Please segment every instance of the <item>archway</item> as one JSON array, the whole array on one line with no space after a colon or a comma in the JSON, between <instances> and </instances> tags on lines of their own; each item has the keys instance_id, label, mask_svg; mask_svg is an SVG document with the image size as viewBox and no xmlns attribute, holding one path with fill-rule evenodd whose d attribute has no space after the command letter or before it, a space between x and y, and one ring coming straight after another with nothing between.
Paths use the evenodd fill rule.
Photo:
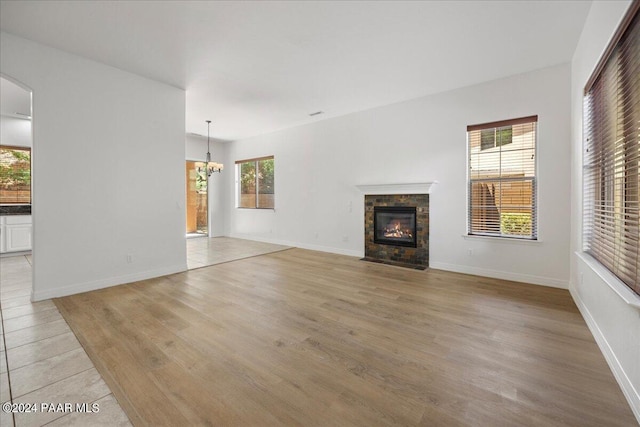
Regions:
<instances>
[{"instance_id":1,"label":"archway","mask_svg":"<svg viewBox=\"0 0 640 427\"><path fill-rule=\"evenodd\" d=\"M33 160L34 156L32 106L32 89L8 75L0 74L0 236L0 255L4 257L16 255L26 255L29 263L33 263L33 242L35 237L32 218L34 201L33 186ZM33 296L33 268L31 268L31 296Z\"/></svg>"}]
</instances>

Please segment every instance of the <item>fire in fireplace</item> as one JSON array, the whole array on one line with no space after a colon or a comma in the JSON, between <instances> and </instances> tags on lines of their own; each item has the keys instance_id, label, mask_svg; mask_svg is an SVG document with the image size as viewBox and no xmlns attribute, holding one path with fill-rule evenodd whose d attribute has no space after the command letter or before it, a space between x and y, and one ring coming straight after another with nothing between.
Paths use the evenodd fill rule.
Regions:
<instances>
[{"instance_id":1,"label":"fire in fireplace","mask_svg":"<svg viewBox=\"0 0 640 427\"><path fill-rule=\"evenodd\" d=\"M417 247L416 232L416 207L377 206L374 206L374 243L399 246Z\"/></svg>"}]
</instances>

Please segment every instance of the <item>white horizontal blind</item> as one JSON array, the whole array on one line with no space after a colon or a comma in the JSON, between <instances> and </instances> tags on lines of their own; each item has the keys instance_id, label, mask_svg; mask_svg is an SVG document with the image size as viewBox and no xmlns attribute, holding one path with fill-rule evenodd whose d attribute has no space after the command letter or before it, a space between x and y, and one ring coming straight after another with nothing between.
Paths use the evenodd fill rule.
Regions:
<instances>
[{"instance_id":1,"label":"white horizontal blind","mask_svg":"<svg viewBox=\"0 0 640 427\"><path fill-rule=\"evenodd\" d=\"M626 28L617 33L601 64L585 89L584 102L584 125L583 192L584 210L583 233L583 250L594 257L637 293L640 294L639 276L640 272L640 179L640 15L638 11L640 2L635 1L622 25Z\"/></svg>"},{"instance_id":2,"label":"white horizontal blind","mask_svg":"<svg viewBox=\"0 0 640 427\"><path fill-rule=\"evenodd\" d=\"M537 115L511 120L468 126L467 130L469 166L468 233L474 235L528 239L537 239L536 200L536 149Z\"/></svg>"}]
</instances>

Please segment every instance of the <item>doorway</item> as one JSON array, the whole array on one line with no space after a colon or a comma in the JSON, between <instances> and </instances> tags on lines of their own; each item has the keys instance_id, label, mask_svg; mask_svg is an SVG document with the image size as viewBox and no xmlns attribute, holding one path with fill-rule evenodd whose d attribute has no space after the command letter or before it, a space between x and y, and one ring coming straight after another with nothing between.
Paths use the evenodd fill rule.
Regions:
<instances>
[{"instance_id":1,"label":"doorway","mask_svg":"<svg viewBox=\"0 0 640 427\"><path fill-rule=\"evenodd\" d=\"M24 287L15 292L29 294L32 298L34 289L33 270L34 225L32 220L33 190L33 168L32 93L30 88L7 75L0 74L0 126L1 130L0 153L0 257L3 261L3 273L7 273L9 263L11 263L11 280L17 279Z\"/></svg>"},{"instance_id":2,"label":"doorway","mask_svg":"<svg viewBox=\"0 0 640 427\"><path fill-rule=\"evenodd\" d=\"M207 186L208 182L206 172L197 170L205 165L203 162L191 161L186 161L186 231L187 237L195 237L208 236L209 227L208 226L208 199Z\"/></svg>"}]
</instances>

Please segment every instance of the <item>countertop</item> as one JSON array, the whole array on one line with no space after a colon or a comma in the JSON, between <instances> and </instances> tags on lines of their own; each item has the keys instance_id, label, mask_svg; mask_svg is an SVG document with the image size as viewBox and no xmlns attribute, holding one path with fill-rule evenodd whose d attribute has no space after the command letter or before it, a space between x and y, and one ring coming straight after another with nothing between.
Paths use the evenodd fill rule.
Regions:
<instances>
[{"instance_id":1,"label":"countertop","mask_svg":"<svg viewBox=\"0 0 640 427\"><path fill-rule=\"evenodd\" d=\"M31 205L0 205L0 216L19 215L31 215Z\"/></svg>"}]
</instances>

